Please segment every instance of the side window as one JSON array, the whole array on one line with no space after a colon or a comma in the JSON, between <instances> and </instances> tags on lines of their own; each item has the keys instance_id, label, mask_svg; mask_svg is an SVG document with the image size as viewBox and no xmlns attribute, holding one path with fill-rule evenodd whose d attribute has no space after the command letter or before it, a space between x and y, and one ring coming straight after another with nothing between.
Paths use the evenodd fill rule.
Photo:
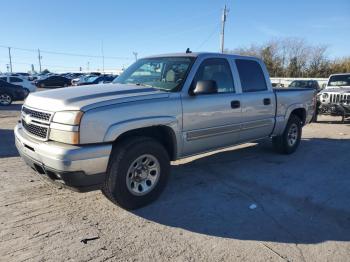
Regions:
<instances>
[{"instance_id":1,"label":"side window","mask_svg":"<svg viewBox=\"0 0 350 262\"><path fill-rule=\"evenodd\" d=\"M267 90L266 80L264 76L263 72L259 63L253 60L238 59L235 61L240 78L243 93L244 92L249 92L262 91Z\"/></svg>"},{"instance_id":2,"label":"side window","mask_svg":"<svg viewBox=\"0 0 350 262\"><path fill-rule=\"evenodd\" d=\"M226 59L218 58L213 58L211 59L207 59L203 61L198 70L195 77L194 82L194 87L197 81L213 80L216 82L218 89L218 93L234 93L235 91L233 79L231 70L229 64Z\"/></svg>"},{"instance_id":3,"label":"side window","mask_svg":"<svg viewBox=\"0 0 350 262\"><path fill-rule=\"evenodd\" d=\"M19 82L23 82L23 80L19 78L15 77L10 77L10 82L16 82L14 83Z\"/></svg>"}]
</instances>

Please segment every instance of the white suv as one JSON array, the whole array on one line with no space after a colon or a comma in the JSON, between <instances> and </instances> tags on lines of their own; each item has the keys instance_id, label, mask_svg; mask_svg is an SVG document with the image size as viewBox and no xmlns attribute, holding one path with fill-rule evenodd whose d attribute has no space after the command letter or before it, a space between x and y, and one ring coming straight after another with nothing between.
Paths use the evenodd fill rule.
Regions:
<instances>
[{"instance_id":1,"label":"white suv","mask_svg":"<svg viewBox=\"0 0 350 262\"><path fill-rule=\"evenodd\" d=\"M16 76L1 76L0 79L1 80L5 81L12 84L21 86L28 94L31 92L35 92L37 88L33 83L24 77Z\"/></svg>"}]
</instances>

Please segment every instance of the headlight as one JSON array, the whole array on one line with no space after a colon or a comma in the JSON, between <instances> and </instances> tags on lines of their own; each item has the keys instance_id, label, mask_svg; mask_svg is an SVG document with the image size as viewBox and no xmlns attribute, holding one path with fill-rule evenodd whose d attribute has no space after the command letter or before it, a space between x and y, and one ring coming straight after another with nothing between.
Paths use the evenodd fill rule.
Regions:
<instances>
[{"instance_id":1,"label":"headlight","mask_svg":"<svg viewBox=\"0 0 350 262\"><path fill-rule=\"evenodd\" d=\"M59 112L55 113L52 121L56 123L60 123L68 125L79 125L80 123L80 121L83 115L83 112L79 111L61 111L63 112Z\"/></svg>"},{"instance_id":2,"label":"headlight","mask_svg":"<svg viewBox=\"0 0 350 262\"><path fill-rule=\"evenodd\" d=\"M84 112L78 111L63 111L55 113L51 124L50 125L50 130L49 139L55 141L70 144L79 144L80 140L79 126Z\"/></svg>"},{"instance_id":3,"label":"headlight","mask_svg":"<svg viewBox=\"0 0 350 262\"><path fill-rule=\"evenodd\" d=\"M328 94L328 93L324 93L323 92L322 97L326 99L326 97L327 99L329 95Z\"/></svg>"}]
</instances>

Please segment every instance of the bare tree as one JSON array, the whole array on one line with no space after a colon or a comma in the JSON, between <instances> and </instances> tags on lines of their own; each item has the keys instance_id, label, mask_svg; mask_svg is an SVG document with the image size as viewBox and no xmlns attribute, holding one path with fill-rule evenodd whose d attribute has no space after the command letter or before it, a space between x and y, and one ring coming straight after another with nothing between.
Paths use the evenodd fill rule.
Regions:
<instances>
[{"instance_id":1,"label":"bare tree","mask_svg":"<svg viewBox=\"0 0 350 262\"><path fill-rule=\"evenodd\" d=\"M327 57L327 46L323 45L317 46L308 45L305 40L297 38L285 38L283 39L275 39L260 45L252 45L248 47L243 47L232 50L225 50L226 53L233 53L242 55L255 56L260 58L264 61L271 76L278 77L327 77L333 73L350 72L350 57L341 59L331 60Z\"/></svg>"}]
</instances>

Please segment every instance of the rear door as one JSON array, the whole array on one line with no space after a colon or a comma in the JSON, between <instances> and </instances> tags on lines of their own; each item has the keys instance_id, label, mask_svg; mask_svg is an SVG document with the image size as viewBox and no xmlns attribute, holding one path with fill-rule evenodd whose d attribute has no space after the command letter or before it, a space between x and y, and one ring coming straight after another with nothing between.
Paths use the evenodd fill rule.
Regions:
<instances>
[{"instance_id":1,"label":"rear door","mask_svg":"<svg viewBox=\"0 0 350 262\"><path fill-rule=\"evenodd\" d=\"M196 85L197 81L204 80L214 80L218 88L218 93L210 94L200 94L192 96L185 93L182 99L183 107L183 134L184 138L183 155L190 155L210 150L216 148L223 147L234 144L238 141L240 125L241 109L236 91L230 63L226 58L207 58L202 60L199 65L191 84L192 90Z\"/></svg>"},{"instance_id":2,"label":"rear door","mask_svg":"<svg viewBox=\"0 0 350 262\"><path fill-rule=\"evenodd\" d=\"M268 79L268 74L264 65L258 60L244 58L240 58L235 60L235 63L240 80L242 92L241 96L242 118L242 123L240 135L240 142L249 141L269 136L274 128L276 102L274 93Z\"/></svg>"}]
</instances>

